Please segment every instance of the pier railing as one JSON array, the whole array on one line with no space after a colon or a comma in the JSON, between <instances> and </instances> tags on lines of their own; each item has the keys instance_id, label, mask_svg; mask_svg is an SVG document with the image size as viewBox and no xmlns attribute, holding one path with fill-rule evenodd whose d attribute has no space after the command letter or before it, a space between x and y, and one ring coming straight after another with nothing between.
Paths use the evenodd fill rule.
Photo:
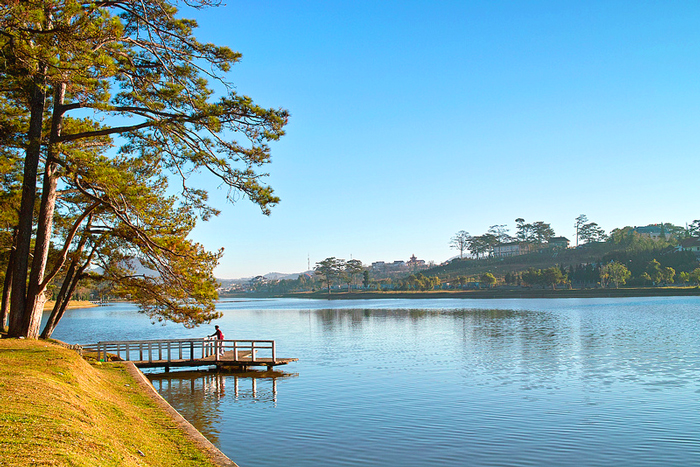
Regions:
<instances>
[{"instance_id":1,"label":"pier railing","mask_svg":"<svg viewBox=\"0 0 700 467\"><path fill-rule=\"evenodd\" d=\"M123 360L139 362L150 362L196 361L206 359L216 361L253 362L270 359L272 363L276 361L275 340L221 340L205 338L196 339L175 339L131 341L103 341L95 345L99 360L106 359L108 354L114 355Z\"/></svg>"}]
</instances>

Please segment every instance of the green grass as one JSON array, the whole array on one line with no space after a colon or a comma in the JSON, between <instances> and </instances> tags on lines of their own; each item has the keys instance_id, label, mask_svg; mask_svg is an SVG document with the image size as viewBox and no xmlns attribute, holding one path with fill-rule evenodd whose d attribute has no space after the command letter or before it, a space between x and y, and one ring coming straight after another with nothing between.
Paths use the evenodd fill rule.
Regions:
<instances>
[{"instance_id":1,"label":"green grass","mask_svg":"<svg viewBox=\"0 0 700 467\"><path fill-rule=\"evenodd\" d=\"M90 364L78 356L76 352L44 341L0 339L0 466L213 466L207 456L179 430L173 421L143 392L120 363Z\"/></svg>"}]
</instances>

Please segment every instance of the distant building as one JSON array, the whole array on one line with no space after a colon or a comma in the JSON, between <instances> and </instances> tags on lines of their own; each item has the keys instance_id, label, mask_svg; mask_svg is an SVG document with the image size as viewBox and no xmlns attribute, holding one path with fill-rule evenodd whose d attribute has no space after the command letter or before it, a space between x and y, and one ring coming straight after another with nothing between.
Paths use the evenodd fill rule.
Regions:
<instances>
[{"instance_id":1,"label":"distant building","mask_svg":"<svg viewBox=\"0 0 700 467\"><path fill-rule=\"evenodd\" d=\"M549 239L548 244L551 248L558 249L565 249L569 247L570 241L565 237L553 237Z\"/></svg>"},{"instance_id":2,"label":"distant building","mask_svg":"<svg viewBox=\"0 0 700 467\"><path fill-rule=\"evenodd\" d=\"M425 269L429 266L427 266L425 261L423 260L418 260L415 255L412 255L408 262L406 264L410 270L414 271L417 270Z\"/></svg>"},{"instance_id":3,"label":"distant building","mask_svg":"<svg viewBox=\"0 0 700 467\"><path fill-rule=\"evenodd\" d=\"M507 257L518 256L524 254L525 250L519 242L514 242L510 243L503 243L495 246L492 253L494 257Z\"/></svg>"},{"instance_id":4,"label":"distant building","mask_svg":"<svg viewBox=\"0 0 700 467\"><path fill-rule=\"evenodd\" d=\"M679 244L677 248L678 251L689 251L694 253L696 257L700 257L700 238L689 238L682 240Z\"/></svg>"},{"instance_id":5,"label":"distant building","mask_svg":"<svg viewBox=\"0 0 700 467\"><path fill-rule=\"evenodd\" d=\"M652 239L653 240L657 240L661 238L663 233L663 229L661 225L655 224L645 226L641 227L633 227L633 231L641 235Z\"/></svg>"},{"instance_id":6,"label":"distant building","mask_svg":"<svg viewBox=\"0 0 700 467\"><path fill-rule=\"evenodd\" d=\"M419 260L413 254L409 260L409 261L398 260L388 263L382 261L372 262L371 267L372 271L378 273L393 273L406 272L426 269L429 267L424 260Z\"/></svg>"}]
</instances>

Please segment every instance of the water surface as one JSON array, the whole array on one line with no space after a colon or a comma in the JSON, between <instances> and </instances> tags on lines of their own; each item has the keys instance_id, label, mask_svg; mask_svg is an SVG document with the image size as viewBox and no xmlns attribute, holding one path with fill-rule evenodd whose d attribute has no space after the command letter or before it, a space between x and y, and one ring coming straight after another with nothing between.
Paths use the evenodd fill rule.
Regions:
<instances>
[{"instance_id":1,"label":"water surface","mask_svg":"<svg viewBox=\"0 0 700 467\"><path fill-rule=\"evenodd\" d=\"M306 300L230 300L218 304L225 317L217 321L229 339L276 339L279 356L300 358L281 372L242 376L192 373L151 376L155 386L169 402L242 467L291 466L523 466L534 465L577 466L645 466L700 465L700 297L660 298L513 300L368 300L346 301ZM190 330L174 325L152 325L129 304L70 312L55 332L55 338L80 344L100 340L190 337L211 334L213 326Z\"/></svg>"}]
</instances>

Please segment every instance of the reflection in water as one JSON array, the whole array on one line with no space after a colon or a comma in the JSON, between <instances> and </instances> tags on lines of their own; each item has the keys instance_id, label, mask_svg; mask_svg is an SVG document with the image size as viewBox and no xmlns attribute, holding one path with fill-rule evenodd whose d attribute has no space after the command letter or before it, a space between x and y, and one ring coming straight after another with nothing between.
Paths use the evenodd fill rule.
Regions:
<instances>
[{"instance_id":1,"label":"reflection in water","mask_svg":"<svg viewBox=\"0 0 700 467\"><path fill-rule=\"evenodd\" d=\"M361 336L363 342L380 332L379 340L395 340L395 335L381 335L384 331L404 335L409 331L428 339L433 339L431 327L444 320L460 323L461 335L444 335L422 350L427 355L449 353L462 363L462 371L479 375L486 380L498 380L498 384L521 384L523 388L555 382L559 378L579 380L590 389L601 389L617 381L640 381L648 390L656 390L656 381L674 385L694 384L696 368L688 368L687 348L684 343L693 342L700 333L700 325L695 316L683 324L670 326L663 311L648 313L623 312L613 317L598 313L557 313L522 309L322 309L307 311L318 320L322 333L334 338L333 345L338 346L337 335L346 332ZM461 352L453 351L452 346L461 346ZM689 370L693 377L682 378ZM359 348L343 350L357 353Z\"/></svg>"},{"instance_id":2,"label":"reflection in water","mask_svg":"<svg viewBox=\"0 0 700 467\"><path fill-rule=\"evenodd\" d=\"M227 372L211 370L213 371L178 371L167 373L149 373L147 376L158 392L180 413L214 444L219 444L219 425L224 402L241 404L250 403L261 403L276 406L277 400L277 379L294 377L298 375L279 371L265 371Z\"/></svg>"}]
</instances>

